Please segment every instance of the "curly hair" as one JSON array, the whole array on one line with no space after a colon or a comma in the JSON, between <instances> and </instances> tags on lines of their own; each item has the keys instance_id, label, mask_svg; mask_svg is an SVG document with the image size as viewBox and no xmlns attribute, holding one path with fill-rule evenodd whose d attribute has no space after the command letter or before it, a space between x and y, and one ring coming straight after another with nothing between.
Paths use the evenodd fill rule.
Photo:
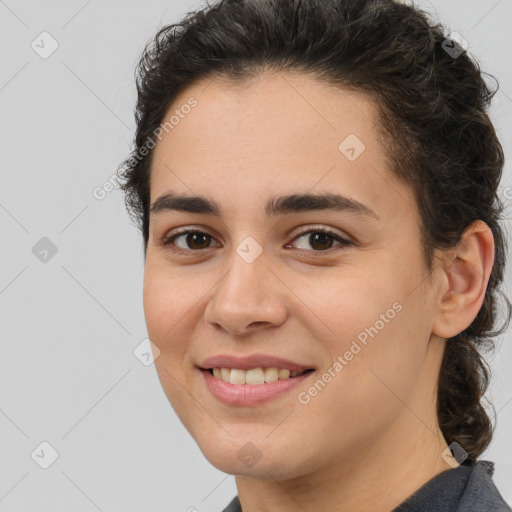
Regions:
<instances>
[{"instance_id":1,"label":"curly hair","mask_svg":"<svg viewBox=\"0 0 512 512\"><path fill-rule=\"evenodd\" d=\"M473 460L482 454L492 439L493 425L483 403L491 372L481 352L494 348L493 338L506 330L511 316L511 304L499 288L503 278L506 256L506 242L500 222L504 207L497 193L505 160L502 148L487 112L497 88L492 90L484 80L478 64L464 49L449 38L443 25L434 23L426 11L394 0L221 0L214 4L187 14L181 22L163 27L146 46L136 70L137 98L135 117L137 126L132 153L118 168L118 182L124 192L128 213L142 232L146 252L149 234L150 179L152 148L148 144L157 133L167 111L179 93L200 79L219 76L239 82L249 79L264 70L300 72L337 87L366 93L377 105L384 148L397 178L411 187L419 208L425 266L431 273L435 249L448 249L456 246L465 230L476 220L483 220L492 229L495 245L495 258L482 307L469 327L446 342L437 388L437 414L439 425L447 443L458 442ZM500 330L496 327L500 295L506 306L506 318Z\"/></svg>"}]
</instances>

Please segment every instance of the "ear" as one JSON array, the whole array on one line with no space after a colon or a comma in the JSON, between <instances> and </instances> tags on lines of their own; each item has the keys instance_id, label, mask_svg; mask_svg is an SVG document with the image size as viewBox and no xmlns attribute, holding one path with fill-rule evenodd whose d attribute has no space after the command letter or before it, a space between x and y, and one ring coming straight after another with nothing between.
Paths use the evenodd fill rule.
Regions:
<instances>
[{"instance_id":1,"label":"ear","mask_svg":"<svg viewBox=\"0 0 512 512\"><path fill-rule=\"evenodd\" d=\"M438 316L434 319L433 334L443 338L449 338L458 334L468 327L477 315L483 303L489 279L494 262L495 253L494 238L491 230L485 222L477 220L466 229L458 245L445 253L441 259L443 263L441 268L442 276L441 285L438 302Z\"/></svg>"}]
</instances>

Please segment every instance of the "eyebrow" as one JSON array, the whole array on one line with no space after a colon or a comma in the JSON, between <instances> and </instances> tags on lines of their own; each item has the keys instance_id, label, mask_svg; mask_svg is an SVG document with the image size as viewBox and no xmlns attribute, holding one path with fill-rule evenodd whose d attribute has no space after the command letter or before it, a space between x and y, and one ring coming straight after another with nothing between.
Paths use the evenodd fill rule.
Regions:
<instances>
[{"instance_id":1,"label":"eyebrow","mask_svg":"<svg viewBox=\"0 0 512 512\"><path fill-rule=\"evenodd\" d=\"M338 194L326 193L320 194L301 193L278 197L271 197L267 202L264 210L267 217L312 211L326 211L354 213L363 216L367 216L380 219L376 212L359 201ZM207 197L186 195L169 192L160 196L152 205L150 209L150 215L153 216L161 212L174 211L211 215L222 219L222 208L212 199Z\"/></svg>"}]
</instances>

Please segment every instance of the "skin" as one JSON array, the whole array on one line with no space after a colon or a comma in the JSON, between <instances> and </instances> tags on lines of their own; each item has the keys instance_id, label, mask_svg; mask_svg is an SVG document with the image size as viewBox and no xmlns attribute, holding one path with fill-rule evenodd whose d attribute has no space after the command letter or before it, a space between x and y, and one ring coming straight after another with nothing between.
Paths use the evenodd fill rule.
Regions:
<instances>
[{"instance_id":1,"label":"skin","mask_svg":"<svg viewBox=\"0 0 512 512\"><path fill-rule=\"evenodd\" d=\"M158 376L171 405L208 460L223 472L234 474L244 512L306 510L357 511L390 511L438 473L451 468L440 454L448 447L438 426L436 412L436 383L446 339L467 328L481 307L494 256L492 232L480 220L469 228L456 249L436 254L434 271L428 280L420 243L420 222L412 189L394 179L379 131L376 106L368 96L323 85L310 76L288 73L262 74L243 84L230 84L221 78L198 82L180 94L169 109L169 114L193 96L199 104L156 144L150 189L151 203L167 191L212 197L223 208L223 217L168 211L151 216L144 279L144 308L149 337L161 353L155 361ZM221 353L243 354L266 353L318 368L302 387L256 408L228 406L213 398L196 367L208 356ZM338 192L372 208L380 219L343 212L309 211L267 219L262 207L270 196L304 193ZM307 405L299 403L297 395L312 385L367 327L371 326L397 302L402 308ZM198 228L209 236L190 247L185 236L174 242L189 253L178 254L160 244L176 227ZM323 253L307 234L297 237L299 227L332 229L355 244L342 246L334 239ZM338 144L354 132L367 148L353 163L338 150ZM263 251L250 265L235 252L248 235L256 239ZM250 442L262 456L251 468L236 456Z\"/></svg>"}]
</instances>

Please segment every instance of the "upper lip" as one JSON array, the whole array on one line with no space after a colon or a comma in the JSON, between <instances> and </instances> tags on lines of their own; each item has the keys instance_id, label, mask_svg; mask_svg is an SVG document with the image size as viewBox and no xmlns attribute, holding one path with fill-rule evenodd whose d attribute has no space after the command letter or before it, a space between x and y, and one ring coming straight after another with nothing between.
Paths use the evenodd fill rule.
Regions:
<instances>
[{"instance_id":1,"label":"upper lip","mask_svg":"<svg viewBox=\"0 0 512 512\"><path fill-rule=\"evenodd\" d=\"M281 369L288 369L292 371L300 371L314 369L310 366L302 365L286 359L264 354L254 354L241 357L225 354L220 354L206 358L199 366L205 370L213 368L225 368L249 370L260 367L263 368L269 368L273 367Z\"/></svg>"}]
</instances>

